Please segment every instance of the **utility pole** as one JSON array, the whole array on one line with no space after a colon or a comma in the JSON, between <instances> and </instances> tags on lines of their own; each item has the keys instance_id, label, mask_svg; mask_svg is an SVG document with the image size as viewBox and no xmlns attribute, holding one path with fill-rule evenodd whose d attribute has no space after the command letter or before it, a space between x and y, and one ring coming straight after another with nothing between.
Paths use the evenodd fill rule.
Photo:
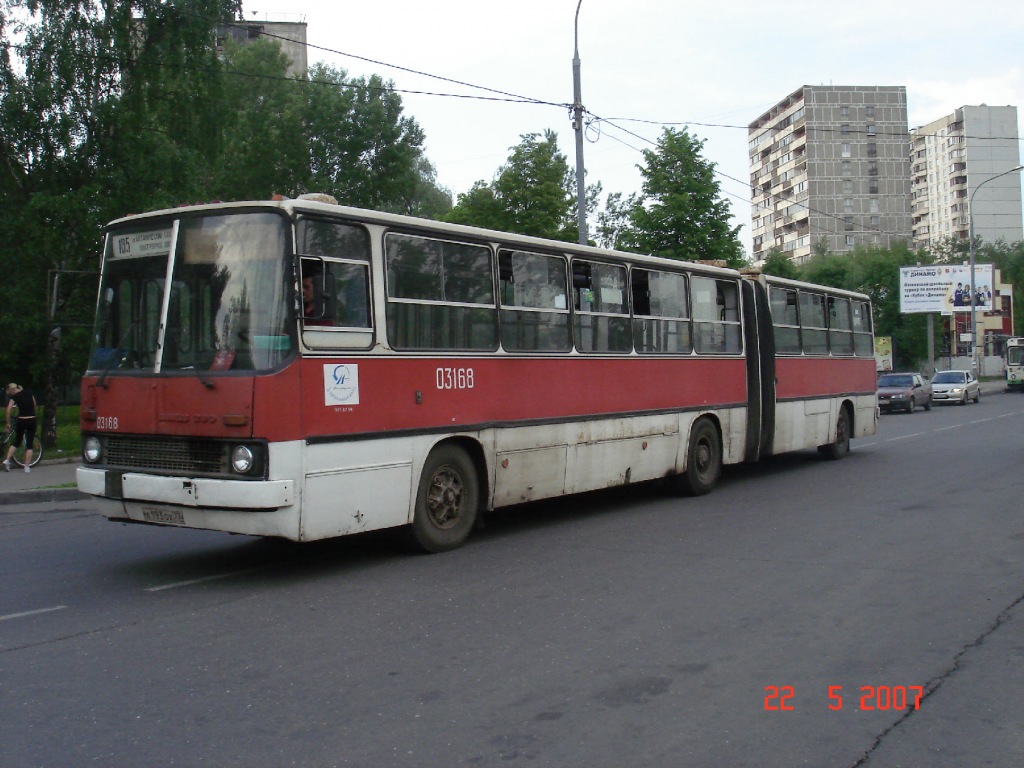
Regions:
<instances>
[{"instance_id":1,"label":"utility pole","mask_svg":"<svg viewBox=\"0 0 1024 768\"><path fill-rule=\"evenodd\" d=\"M972 367L980 378L982 374L981 365L984 359L979 360L978 351L978 340L976 310L975 252L974 208L973 203L974 196L985 184L1007 175L1024 170L1024 166L1019 165L1008 170L990 177L979 183L970 194L968 202L969 232L969 252L970 286L971 299L970 304L971 320L970 324L971 332L971 345Z\"/></svg>"},{"instance_id":2,"label":"utility pole","mask_svg":"<svg viewBox=\"0 0 1024 768\"><path fill-rule=\"evenodd\" d=\"M578 18L582 0L579 0L576 11L574 27L574 55L572 63L573 73L573 125L575 133L576 161L577 208L578 218L578 242L585 245L588 241L586 214L585 176L583 154L583 114L584 110L581 97L580 62L578 47Z\"/></svg>"}]
</instances>

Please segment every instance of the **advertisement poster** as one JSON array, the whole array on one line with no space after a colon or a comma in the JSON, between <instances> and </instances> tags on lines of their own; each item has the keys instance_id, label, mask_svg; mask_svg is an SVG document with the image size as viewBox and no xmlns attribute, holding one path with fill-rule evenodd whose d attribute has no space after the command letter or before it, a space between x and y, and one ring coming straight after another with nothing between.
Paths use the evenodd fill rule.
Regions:
<instances>
[{"instance_id":1,"label":"advertisement poster","mask_svg":"<svg viewBox=\"0 0 1024 768\"><path fill-rule=\"evenodd\" d=\"M893 371L892 341L891 337L874 337L875 351L876 371Z\"/></svg>"},{"instance_id":2,"label":"advertisement poster","mask_svg":"<svg viewBox=\"0 0 1024 768\"><path fill-rule=\"evenodd\" d=\"M966 265L931 265L918 267L904 267L900 269L901 313L937 313L948 315L958 311L971 311L971 290L970 267ZM978 311L991 311L993 304L993 268L991 264L975 264L975 306Z\"/></svg>"}]
</instances>

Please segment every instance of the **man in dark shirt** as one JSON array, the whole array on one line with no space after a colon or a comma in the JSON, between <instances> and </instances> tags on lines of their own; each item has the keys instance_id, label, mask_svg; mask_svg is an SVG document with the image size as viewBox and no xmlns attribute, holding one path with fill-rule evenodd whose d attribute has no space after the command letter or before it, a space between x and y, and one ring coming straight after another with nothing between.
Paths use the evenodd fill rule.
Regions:
<instances>
[{"instance_id":1,"label":"man in dark shirt","mask_svg":"<svg viewBox=\"0 0 1024 768\"><path fill-rule=\"evenodd\" d=\"M4 469L9 472L11 460L17 447L24 439L26 447L24 469L26 473L31 471L32 446L35 438L36 428L36 400L30 391L14 383L9 383L6 389L8 400L6 411L6 427L10 430L12 410L16 405L18 412L15 438L10 447L3 463Z\"/></svg>"}]
</instances>

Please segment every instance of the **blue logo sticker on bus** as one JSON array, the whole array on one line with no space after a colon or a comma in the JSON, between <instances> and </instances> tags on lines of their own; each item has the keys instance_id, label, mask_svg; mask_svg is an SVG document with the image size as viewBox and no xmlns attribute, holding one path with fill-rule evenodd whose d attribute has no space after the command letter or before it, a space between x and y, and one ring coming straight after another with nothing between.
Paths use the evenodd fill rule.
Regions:
<instances>
[{"instance_id":1,"label":"blue logo sticker on bus","mask_svg":"<svg viewBox=\"0 0 1024 768\"><path fill-rule=\"evenodd\" d=\"M358 366L354 364L327 364L323 365L324 373L325 406L354 405L359 404Z\"/></svg>"}]
</instances>

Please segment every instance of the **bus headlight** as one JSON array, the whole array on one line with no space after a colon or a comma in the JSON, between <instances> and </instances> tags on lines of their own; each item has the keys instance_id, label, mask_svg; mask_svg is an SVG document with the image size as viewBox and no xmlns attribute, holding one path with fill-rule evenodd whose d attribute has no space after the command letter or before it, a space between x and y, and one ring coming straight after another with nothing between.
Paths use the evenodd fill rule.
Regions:
<instances>
[{"instance_id":1,"label":"bus headlight","mask_svg":"<svg viewBox=\"0 0 1024 768\"><path fill-rule=\"evenodd\" d=\"M86 462L93 464L98 462L102 455L102 445L99 439L95 436L88 436L83 443L83 457Z\"/></svg>"},{"instance_id":2,"label":"bus headlight","mask_svg":"<svg viewBox=\"0 0 1024 768\"><path fill-rule=\"evenodd\" d=\"M231 464L234 471L240 474L248 474L252 469L255 462L255 457L251 449L244 445L239 445L234 448L231 455Z\"/></svg>"}]
</instances>

